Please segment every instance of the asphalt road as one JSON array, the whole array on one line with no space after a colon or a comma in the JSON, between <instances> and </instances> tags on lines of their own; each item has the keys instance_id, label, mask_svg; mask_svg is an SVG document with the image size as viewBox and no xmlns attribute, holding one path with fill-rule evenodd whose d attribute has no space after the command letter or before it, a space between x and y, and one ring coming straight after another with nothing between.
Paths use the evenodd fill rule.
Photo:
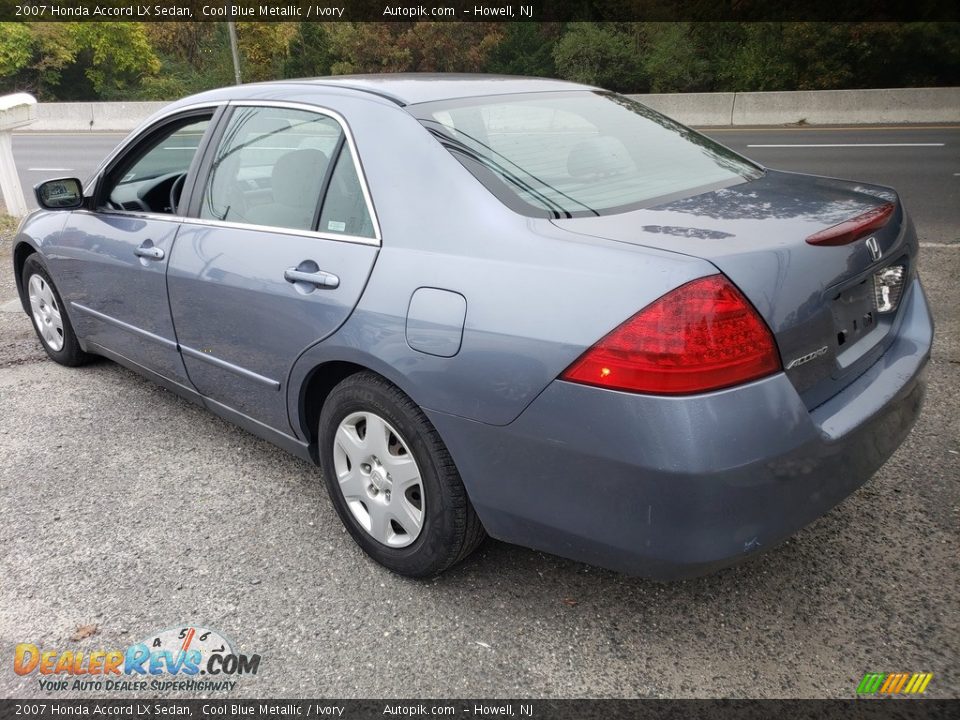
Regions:
<instances>
[{"instance_id":1,"label":"asphalt road","mask_svg":"<svg viewBox=\"0 0 960 720\"><path fill-rule=\"evenodd\" d=\"M0 696L44 696L35 678L11 672L12 647L21 641L59 649L120 649L160 629L191 623L215 628L232 637L244 652L263 655L258 676L240 679L233 696L445 697L663 697L851 697L865 671L933 672L928 697L960 697L960 306L959 129L862 130L760 129L715 132L717 138L771 166L854 177L898 186L922 236L921 272L938 322L927 407L907 442L864 488L781 547L714 576L670 584L655 584L490 540L466 563L437 579L419 583L392 576L365 558L340 526L314 469L108 361L71 371L46 360L22 312L0 313ZM17 137L14 149L27 177L40 179L29 167L64 167L81 176L117 137ZM745 148L756 145L881 142L945 143L923 147ZM8 239L0 241L0 304L14 296ZM85 624L98 626L93 638L70 640Z\"/></svg>"}]
</instances>

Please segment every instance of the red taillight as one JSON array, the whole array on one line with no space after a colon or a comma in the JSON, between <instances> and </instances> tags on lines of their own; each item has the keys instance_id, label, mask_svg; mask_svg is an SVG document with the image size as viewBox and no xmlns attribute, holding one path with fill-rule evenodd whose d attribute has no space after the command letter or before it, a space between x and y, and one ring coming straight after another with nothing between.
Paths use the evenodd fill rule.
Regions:
<instances>
[{"instance_id":1,"label":"red taillight","mask_svg":"<svg viewBox=\"0 0 960 720\"><path fill-rule=\"evenodd\" d=\"M893 203L885 203L846 221L830 227L809 236L805 241L811 245L830 246L835 246L848 244L868 234L885 226L893 214L895 207Z\"/></svg>"},{"instance_id":2,"label":"red taillight","mask_svg":"<svg viewBox=\"0 0 960 720\"><path fill-rule=\"evenodd\" d=\"M655 301L608 334L588 350L561 375L561 379L611 389L656 394L690 394L723 388L760 378L781 370L781 365L773 336L761 317L739 290L724 275L714 275L689 282Z\"/></svg>"}]
</instances>

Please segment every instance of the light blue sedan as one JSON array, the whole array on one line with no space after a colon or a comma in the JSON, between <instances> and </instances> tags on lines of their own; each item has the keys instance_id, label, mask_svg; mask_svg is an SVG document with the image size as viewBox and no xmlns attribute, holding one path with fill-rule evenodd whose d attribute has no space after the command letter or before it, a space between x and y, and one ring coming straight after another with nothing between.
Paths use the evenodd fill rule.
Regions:
<instances>
[{"instance_id":1,"label":"light blue sedan","mask_svg":"<svg viewBox=\"0 0 960 720\"><path fill-rule=\"evenodd\" d=\"M355 540L376 561L404 576L433 576L468 556L486 535L606 567L665 579L704 573L775 545L832 507L866 481L900 445L920 412L933 329L917 270L918 244L911 220L890 188L768 170L631 100L599 89L559 81L487 76L400 75L326 78L225 88L180 100L146 121L84 183L68 178L41 183L36 190L41 209L25 219L15 241L14 260L20 298L48 355L63 365L79 366L94 356L109 357L320 467L336 511Z\"/></svg>"}]
</instances>

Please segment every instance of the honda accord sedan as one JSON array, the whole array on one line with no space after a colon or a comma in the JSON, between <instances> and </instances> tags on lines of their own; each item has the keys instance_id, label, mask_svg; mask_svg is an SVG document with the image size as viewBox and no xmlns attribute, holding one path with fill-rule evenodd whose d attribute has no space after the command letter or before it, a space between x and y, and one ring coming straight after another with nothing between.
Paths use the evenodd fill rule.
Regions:
<instances>
[{"instance_id":1,"label":"honda accord sedan","mask_svg":"<svg viewBox=\"0 0 960 720\"><path fill-rule=\"evenodd\" d=\"M398 75L325 78L223 88L177 101L146 121L85 182L65 177L37 185L38 209L23 222L15 241L14 261L21 302L50 358L70 367L104 355L318 466L334 507L355 541L376 561L403 576L432 576L465 558L487 536L621 571L665 579L701 574L770 548L829 510L870 478L900 445L919 414L934 328L917 272L918 242L910 219L892 188L767 169L630 99L593 87L550 80L487 76Z\"/></svg>"}]
</instances>

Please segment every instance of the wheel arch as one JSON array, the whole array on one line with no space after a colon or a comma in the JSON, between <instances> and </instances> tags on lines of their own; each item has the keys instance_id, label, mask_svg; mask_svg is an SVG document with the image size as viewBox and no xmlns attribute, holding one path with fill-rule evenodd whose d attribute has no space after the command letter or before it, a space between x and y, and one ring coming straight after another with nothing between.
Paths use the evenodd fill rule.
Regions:
<instances>
[{"instance_id":1,"label":"wheel arch","mask_svg":"<svg viewBox=\"0 0 960 720\"><path fill-rule=\"evenodd\" d=\"M409 381L373 357L361 357L353 353L344 353L307 363L303 356L291 375L291 393L296 392L295 397L288 397L289 418L292 425L310 445L312 458L319 463L318 444L318 425L323 406L331 391L347 377L362 372L371 372L383 378L395 386L419 406L415 393L410 392Z\"/></svg>"},{"instance_id":2,"label":"wheel arch","mask_svg":"<svg viewBox=\"0 0 960 720\"><path fill-rule=\"evenodd\" d=\"M28 241L22 240L15 247L13 253L13 259L16 289L22 306L25 312L29 313L29 304L23 284L22 274L27 259L30 255L39 254L40 251Z\"/></svg>"},{"instance_id":3,"label":"wheel arch","mask_svg":"<svg viewBox=\"0 0 960 720\"><path fill-rule=\"evenodd\" d=\"M327 398L334 387L348 377L359 372L367 371L369 369L355 363L335 360L319 364L308 373L300 387L297 411L299 428L309 442L312 449L311 454L316 462L320 461L317 447L319 417Z\"/></svg>"}]
</instances>

